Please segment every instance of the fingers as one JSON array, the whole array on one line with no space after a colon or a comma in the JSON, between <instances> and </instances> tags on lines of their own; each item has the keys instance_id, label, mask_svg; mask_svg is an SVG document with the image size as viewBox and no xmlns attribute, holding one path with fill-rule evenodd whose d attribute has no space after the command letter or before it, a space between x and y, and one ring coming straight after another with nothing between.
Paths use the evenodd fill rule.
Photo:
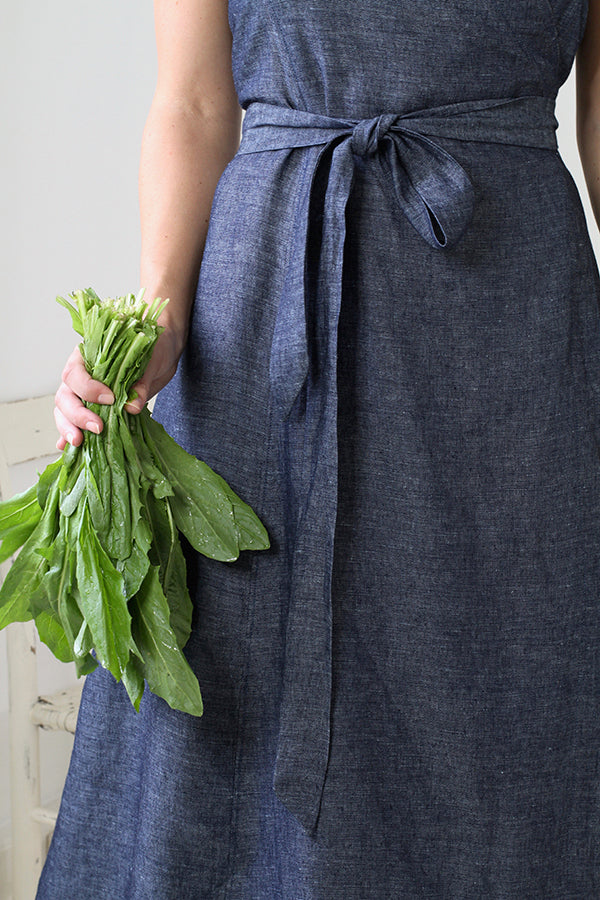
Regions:
<instances>
[{"instance_id":1,"label":"fingers","mask_svg":"<svg viewBox=\"0 0 600 900\"><path fill-rule=\"evenodd\" d=\"M77 447L80 443L83 437L80 430L90 430L97 434L101 433L103 426L102 419L83 404L78 396L63 383L59 388L55 396L55 407L54 414L57 427L62 436L70 443Z\"/></svg>"},{"instance_id":2,"label":"fingers","mask_svg":"<svg viewBox=\"0 0 600 900\"><path fill-rule=\"evenodd\" d=\"M56 405L54 411L55 424L61 435L60 439L57 443L57 448L61 450L69 443L73 446L79 446L83 439L82 431L71 422L66 417Z\"/></svg>"},{"instance_id":3,"label":"fingers","mask_svg":"<svg viewBox=\"0 0 600 900\"><path fill-rule=\"evenodd\" d=\"M163 386L167 379L161 380L161 373L165 367L165 360L166 350L165 335L163 335L162 340L160 339L142 376L133 386L132 393L134 390L137 395L135 399L125 405L124 409L129 413L138 414L144 407L149 398L157 392L159 388Z\"/></svg>"},{"instance_id":4,"label":"fingers","mask_svg":"<svg viewBox=\"0 0 600 900\"><path fill-rule=\"evenodd\" d=\"M151 360L142 378L134 385L132 389L137 395L135 399L125 405L124 409L130 413L137 414L143 409L149 399L157 393L170 379L173 375L176 369L176 363L166 367L164 361L162 354L157 354Z\"/></svg>"},{"instance_id":5,"label":"fingers","mask_svg":"<svg viewBox=\"0 0 600 900\"><path fill-rule=\"evenodd\" d=\"M114 396L107 386L91 378L86 370L78 347L76 347L69 357L62 374L62 381L76 395L84 401L105 404L110 404L114 402Z\"/></svg>"},{"instance_id":6,"label":"fingers","mask_svg":"<svg viewBox=\"0 0 600 900\"><path fill-rule=\"evenodd\" d=\"M56 449L63 450L67 442L78 447L83 439L83 430L89 430L99 434L103 427L102 419L86 407L82 400L98 403L114 403L114 397L109 388L89 376L85 368L79 349L75 349L69 357L62 374L62 382L55 395L55 408L54 412L55 422L60 434Z\"/></svg>"},{"instance_id":7,"label":"fingers","mask_svg":"<svg viewBox=\"0 0 600 900\"><path fill-rule=\"evenodd\" d=\"M143 409L148 398L149 390L148 386L145 381L141 380L135 384L133 389L137 393L137 397L133 400L124 405L124 409L129 413L137 414Z\"/></svg>"}]
</instances>

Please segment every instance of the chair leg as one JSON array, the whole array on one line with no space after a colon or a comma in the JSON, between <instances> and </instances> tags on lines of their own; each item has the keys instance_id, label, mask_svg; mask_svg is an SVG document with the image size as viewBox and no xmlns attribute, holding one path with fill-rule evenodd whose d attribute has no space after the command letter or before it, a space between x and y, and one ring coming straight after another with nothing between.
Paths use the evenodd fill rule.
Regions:
<instances>
[{"instance_id":1,"label":"chair leg","mask_svg":"<svg viewBox=\"0 0 600 900\"><path fill-rule=\"evenodd\" d=\"M32 811L40 805L39 732L30 719L30 709L38 696L35 628L32 623L10 625L7 629L7 645L9 680L10 773L12 832L12 866L13 900L34 900L39 878L45 857L45 842L42 828L32 820Z\"/></svg>"}]
</instances>

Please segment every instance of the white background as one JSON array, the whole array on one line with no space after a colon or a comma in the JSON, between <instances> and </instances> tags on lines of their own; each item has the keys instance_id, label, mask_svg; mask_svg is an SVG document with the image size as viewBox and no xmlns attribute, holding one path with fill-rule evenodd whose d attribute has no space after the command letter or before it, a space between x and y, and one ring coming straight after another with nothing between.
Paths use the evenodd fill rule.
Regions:
<instances>
[{"instance_id":1,"label":"white background","mask_svg":"<svg viewBox=\"0 0 600 900\"><path fill-rule=\"evenodd\" d=\"M139 0L56 0L52 3L22 0L4 4L0 17L0 74L2 119L0 149L2 200L0 207L0 402L55 392L63 362L76 341L67 314L54 303L54 296L92 285L102 296L138 291L139 234L137 196L137 170L142 129L154 89L155 65L152 2ZM600 238L590 210L575 140L574 72L557 98L559 149L579 186L593 243L598 255ZM0 634L0 854L9 813L6 735L6 668L4 635ZM72 680L71 669L44 659L41 672L42 690ZM0 859L0 893L2 897L2 865Z\"/></svg>"}]
</instances>

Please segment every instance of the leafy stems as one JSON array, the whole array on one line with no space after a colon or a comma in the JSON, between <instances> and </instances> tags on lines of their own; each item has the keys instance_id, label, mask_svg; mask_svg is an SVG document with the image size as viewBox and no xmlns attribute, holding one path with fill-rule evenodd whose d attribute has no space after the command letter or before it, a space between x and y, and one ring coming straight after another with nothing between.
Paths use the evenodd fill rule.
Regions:
<instances>
[{"instance_id":1,"label":"leafy stems","mask_svg":"<svg viewBox=\"0 0 600 900\"><path fill-rule=\"evenodd\" d=\"M252 509L209 466L186 453L144 409L137 417L123 411L131 387L143 371L162 329L156 321L168 301L143 302L143 293L102 301L92 289L71 294L75 306L63 298L56 298L70 312L74 329L82 336L81 353L91 375L112 388L116 402L111 406L94 406L106 425L100 436L86 430L80 447L67 446L59 459L47 467L30 490L0 504L0 562L21 548L0 590L0 629L12 622L34 620L40 637L61 661L74 661L78 675L90 673L99 663L123 685L137 711L146 686L175 709L197 716L204 710L198 682L182 650L190 634L193 608L187 586L185 562L179 539L180 531L197 551L214 559L233 562L244 549L266 549L269 545L268 533Z\"/></svg>"}]
</instances>

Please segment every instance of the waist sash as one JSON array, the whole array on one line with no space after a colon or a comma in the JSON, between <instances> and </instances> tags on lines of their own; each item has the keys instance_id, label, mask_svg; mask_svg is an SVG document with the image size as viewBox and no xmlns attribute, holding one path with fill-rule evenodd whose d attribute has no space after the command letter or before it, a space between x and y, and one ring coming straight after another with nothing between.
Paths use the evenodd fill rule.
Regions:
<instances>
[{"instance_id":1,"label":"waist sash","mask_svg":"<svg viewBox=\"0 0 600 900\"><path fill-rule=\"evenodd\" d=\"M473 217L474 187L460 163L432 138L439 137L557 150L554 98L526 95L516 98L460 102L398 115L387 113L359 121L333 118L289 107L252 101L245 114L239 154L323 145L308 181L308 195L300 197L304 218L296 230L305 243L293 248L284 278L271 346L270 379L275 415L280 427L280 449L291 505L290 541L292 549L282 704L274 779L275 794L310 833L316 827L329 755L332 672L332 613L331 590L338 483L337 405L337 336L342 290L345 211L357 161L369 159L382 188L425 241L435 248L449 248L459 240ZM330 154L326 190L317 189L316 172Z\"/></svg>"}]
</instances>

